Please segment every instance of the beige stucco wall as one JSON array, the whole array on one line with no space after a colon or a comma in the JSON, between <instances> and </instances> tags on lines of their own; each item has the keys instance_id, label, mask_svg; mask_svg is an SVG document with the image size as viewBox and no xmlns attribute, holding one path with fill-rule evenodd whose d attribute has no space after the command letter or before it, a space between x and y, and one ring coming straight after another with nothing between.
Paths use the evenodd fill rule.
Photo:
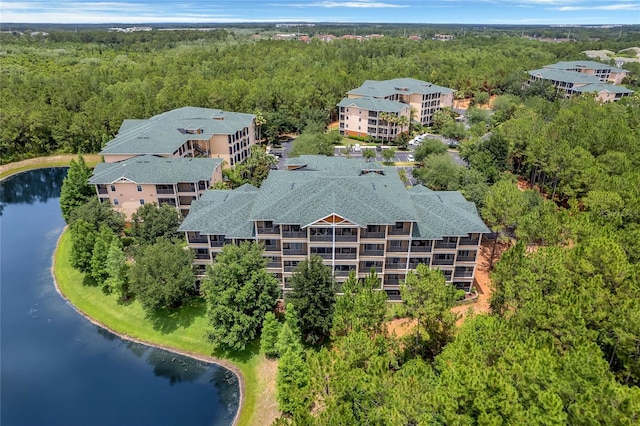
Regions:
<instances>
[{"instance_id":1,"label":"beige stucco wall","mask_svg":"<svg viewBox=\"0 0 640 426\"><path fill-rule=\"evenodd\" d=\"M104 159L104 163L112 163L121 161L134 157L134 155L130 154L121 154L115 155L105 154L103 155Z\"/></svg>"},{"instance_id":2,"label":"beige stucco wall","mask_svg":"<svg viewBox=\"0 0 640 426\"><path fill-rule=\"evenodd\" d=\"M139 185L142 187L142 191L137 191L137 183L127 183L123 182L113 184L116 190L114 191L110 190L112 185L107 185L108 195L111 203L116 211L122 212L128 219L141 206L140 199L143 199L145 203L157 202L156 186L152 184L147 184ZM114 200L118 199L118 204L116 207ZM104 197L104 193L100 195Z\"/></svg>"}]
</instances>

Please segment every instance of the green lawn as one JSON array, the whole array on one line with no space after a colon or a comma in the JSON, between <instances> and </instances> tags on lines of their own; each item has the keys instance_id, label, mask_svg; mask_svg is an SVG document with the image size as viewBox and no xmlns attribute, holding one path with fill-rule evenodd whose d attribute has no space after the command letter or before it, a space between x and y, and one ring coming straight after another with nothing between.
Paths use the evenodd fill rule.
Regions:
<instances>
[{"instance_id":1,"label":"green lawn","mask_svg":"<svg viewBox=\"0 0 640 426\"><path fill-rule=\"evenodd\" d=\"M256 372L262 358L257 349L257 345L241 353L226 354L215 352L205 336L207 327L204 302L198 298L175 312L164 312L151 318L146 315L139 302L119 303L118 298L112 295L105 295L100 287L91 284L85 285L84 274L72 268L70 261L71 235L67 229L61 237L55 256L54 272L59 288L73 305L90 317L116 331L143 341L206 356L212 356L230 362L239 369L244 379L244 400L238 424L243 425L254 424L254 419L258 385Z\"/></svg>"}]
</instances>

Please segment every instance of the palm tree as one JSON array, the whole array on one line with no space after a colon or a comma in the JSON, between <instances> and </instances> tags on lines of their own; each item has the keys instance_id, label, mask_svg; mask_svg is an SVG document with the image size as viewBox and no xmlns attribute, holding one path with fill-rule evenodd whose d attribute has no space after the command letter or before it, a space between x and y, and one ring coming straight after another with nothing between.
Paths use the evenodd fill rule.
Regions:
<instances>
[{"instance_id":1,"label":"palm tree","mask_svg":"<svg viewBox=\"0 0 640 426\"><path fill-rule=\"evenodd\" d=\"M258 129L258 141L256 142L260 142L262 140L261 133L261 129L264 124L266 124L267 121L260 110L259 112L259 110L255 112L255 123Z\"/></svg>"}]
</instances>

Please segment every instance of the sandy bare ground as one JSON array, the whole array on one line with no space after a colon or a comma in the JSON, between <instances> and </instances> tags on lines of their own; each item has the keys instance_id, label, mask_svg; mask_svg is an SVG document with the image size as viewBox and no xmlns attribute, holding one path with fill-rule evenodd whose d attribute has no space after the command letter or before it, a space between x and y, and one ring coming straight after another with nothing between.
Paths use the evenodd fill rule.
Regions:
<instances>
[{"instance_id":1,"label":"sandy bare ground","mask_svg":"<svg viewBox=\"0 0 640 426\"><path fill-rule=\"evenodd\" d=\"M256 374L259 388L257 392L258 399L256 404L252 423L257 426L266 425L270 425L280 415L276 398L276 388L277 360L267 358L261 355L262 358Z\"/></svg>"},{"instance_id":2,"label":"sandy bare ground","mask_svg":"<svg viewBox=\"0 0 640 426\"><path fill-rule=\"evenodd\" d=\"M0 177L6 177L19 172L27 170L48 167L64 166L69 164L72 159L77 159L78 155L68 154L63 155L58 155L42 157L38 157L10 163L0 166ZM87 164L91 166L101 161L101 156L96 154L85 154L83 156Z\"/></svg>"},{"instance_id":3,"label":"sandy bare ground","mask_svg":"<svg viewBox=\"0 0 640 426\"><path fill-rule=\"evenodd\" d=\"M477 314L490 312L490 302L493 291L493 287L489 275L490 258L493 244L493 240L484 239L481 244L478 263L475 275L474 285L478 293L478 297L475 302L456 306L451 311L461 316L456 324L461 325L469 316ZM404 319L395 319L387 323L387 330L390 335L394 333L399 337L404 336L410 332L415 322ZM509 246L508 244L502 244L498 243L494 258L494 264L500 259L501 255Z\"/></svg>"}]
</instances>

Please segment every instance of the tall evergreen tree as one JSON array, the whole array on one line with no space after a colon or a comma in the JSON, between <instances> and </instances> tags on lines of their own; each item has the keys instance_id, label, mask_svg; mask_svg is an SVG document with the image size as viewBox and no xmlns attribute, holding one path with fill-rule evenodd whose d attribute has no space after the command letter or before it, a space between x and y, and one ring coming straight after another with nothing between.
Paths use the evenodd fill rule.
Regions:
<instances>
[{"instance_id":1,"label":"tall evergreen tree","mask_svg":"<svg viewBox=\"0 0 640 426\"><path fill-rule=\"evenodd\" d=\"M115 237L111 241L108 252L106 262L106 269L108 276L105 281L105 285L109 290L111 292L119 295L121 299L126 299L129 294L128 267L120 238Z\"/></svg>"},{"instance_id":2,"label":"tall evergreen tree","mask_svg":"<svg viewBox=\"0 0 640 426\"><path fill-rule=\"evenodd\" d=\"M82 155L78 155L78 161L71 160L67 176L63 180L60 197L60 204L64 220L69 224L73 211L79 207L91 198L96 196L95 191L88 183L92 171L87 167Z\"/></svg>"},{"instance_id":3,"label":"tall evergreen tree","mask_svg":"<svg viewBox=\"0 0 640 426\"><path fill-rule=\"evenodd\" d=\"M318 256L312 256L307 260L300 262L294 271L291 281L293 289L287 300L293 304L298 314L298 322L303 339L306 343L317 344L328 336L331 328L335 299L335 282L331 268L323 264L322 259Z\"/></svg>"},{"instance_id":4,"label":"tall evergreen tree","mask_svg":"<svg viewBox=\"0 0 640 426\"><path fill-rule=\"evenodd\" d=\"M106 265L110 245L112 239L116 238L108 226L102 225L97 235L93 250L91 262L91 274L98 285L103 285L108 277L108 271Z\"/></svg>"},{"instance_id":5,"label":"tall evergreen tree","mask_svg":"<svg viewBox=\"0 0 640 426\"><path fill-rule=\"evenodd\" d=\"M215 346L227 350L244 350L248 344L258 336L265 314L274 309L279 293L277 281L266 269L266 260L263 256L263 246L253 242L246 242L239 245L226 245L216 257L216 261L208 270L202 288L207 304L207 315L210 327L209 338Z\"/></svg>"},{"instance_id":6,"label":"tall evergreen tree","mask_svg":"<svg viewBox=\"0 0 640 426\"><path fill-rule=\"evenodd\" d=\"M89 273L91 272L91 262L97 233L90 224L83 220L78 220L70 227L71 233L71 265L82 272Z\"/></svg>"}]
</instances>

